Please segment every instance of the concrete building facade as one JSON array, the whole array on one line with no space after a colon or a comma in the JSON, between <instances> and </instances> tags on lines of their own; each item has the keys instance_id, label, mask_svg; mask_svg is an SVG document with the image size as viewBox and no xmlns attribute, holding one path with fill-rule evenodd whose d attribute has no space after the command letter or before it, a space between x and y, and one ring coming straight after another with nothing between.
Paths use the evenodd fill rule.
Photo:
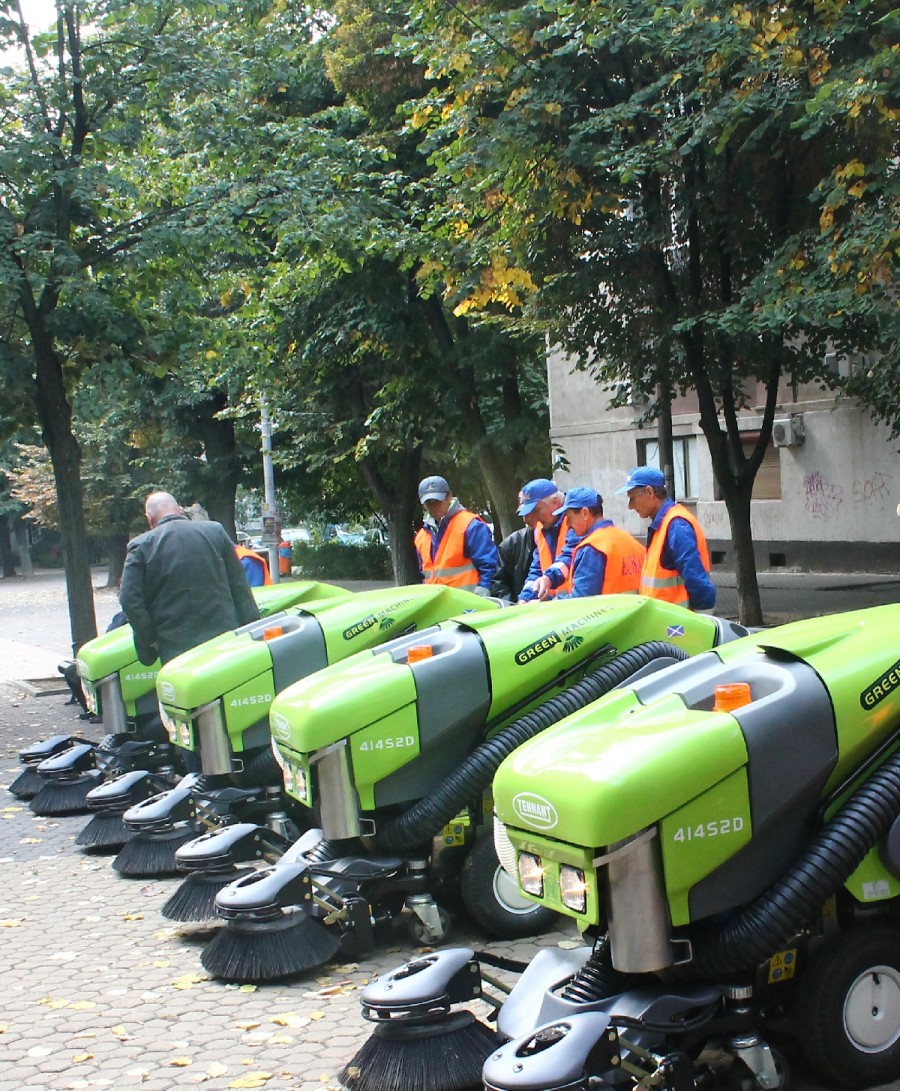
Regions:
<instances>
[{"instance_id":1,"label":"concrete building facade","mask_svg":"<svg viewBox=\"0 0 900 1091\"><path fill-rule=\"evenodd\" d=\"M783 568L815 572L900 572L900 454L886 427L875 422L865 409L816 386L783 386L773 438L756 481L751 517L758 571ZM564 486L591 485L604 497L606 515L639 537L646 527L615 493L634 464L658 464L655 422L641 424L646 404L609 407L612 394L585 372L572 372L569 358L551 354L548 363L551 442L568 467L555 476ZM677 496L694 510L709 540L714 566L730 569L734 562L727 510L720 498L695 400L688 395L672 406ZM751 390L750 408L740 416L740 428L752 445L761 423L764 389Z\"/></svg>"}]
</instances>

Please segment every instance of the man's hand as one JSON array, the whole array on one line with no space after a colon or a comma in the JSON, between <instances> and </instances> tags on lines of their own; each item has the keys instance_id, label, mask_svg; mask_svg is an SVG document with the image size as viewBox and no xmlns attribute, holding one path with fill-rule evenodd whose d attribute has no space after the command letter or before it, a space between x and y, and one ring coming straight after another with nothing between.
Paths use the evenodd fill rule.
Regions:
<instances>
[{"instance_id":1,"label":"man's hand","mask_svg":"<svg viewBox=\"0 0 900 1091\"><path fill-rule=\"evenodd\" d=\"M548 576L542 574L535 582L533 586L533 590L536 600L545 601L551 596L553 589L552 584Z\"/></svg>"}]
</instances>

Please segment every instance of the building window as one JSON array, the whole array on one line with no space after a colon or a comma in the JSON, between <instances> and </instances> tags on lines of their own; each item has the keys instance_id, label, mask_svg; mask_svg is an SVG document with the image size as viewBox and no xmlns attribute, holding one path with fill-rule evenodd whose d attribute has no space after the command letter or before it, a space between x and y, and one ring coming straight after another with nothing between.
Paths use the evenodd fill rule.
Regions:
<instances>
[{"instance_id":1,"label":"building window","mask_svg":"<svg viewBox=\"0 0 900 1091\"><path fill-rule=\"evenodd\" d=\"M675 500L695 501L699 498L698 489L697 437L693 435L673 437ZM657 440L638 440L638 463L661 469L659 458L659 446Z\"/></svg>"}]
</instances>

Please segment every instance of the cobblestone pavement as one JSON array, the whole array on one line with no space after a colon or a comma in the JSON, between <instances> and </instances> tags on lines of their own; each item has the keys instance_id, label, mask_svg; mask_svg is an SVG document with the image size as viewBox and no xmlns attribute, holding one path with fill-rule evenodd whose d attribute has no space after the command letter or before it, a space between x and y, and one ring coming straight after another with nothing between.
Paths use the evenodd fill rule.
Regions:
<instances>
[{"instance_id":1,"label":"cobblestone pavement","mask_svg":"<svg viewBox=\"0 0 900 1091\"><path fill-rule=\"evenodd\" d=\"M152 1091L201 1085L208 1088L263 1087L278 1091L316 1091L337 1086L334 1073L350 1059L369 1033L359 1014L358 993L368 980L408 958L414 948L397 945L359 963L331 965L291 984L233 987L209 979L199 961L200 948L211 937L210 929L172 925L158 911L179 880L121 879L109 866L109 857L87 854L73 845L86 817L39 818L5 790L17 773L17 753L26 744L49 735L84 728L62 697L22 697L14 686L0 683L0 998L0 1091L19 1089L141 1088ZM530 958L531 943L493 945L515 958ZM568 930L541 938L544 944L576 935ZM453 939L489 947L460 930Z\"/></svg>"}]
</instances>

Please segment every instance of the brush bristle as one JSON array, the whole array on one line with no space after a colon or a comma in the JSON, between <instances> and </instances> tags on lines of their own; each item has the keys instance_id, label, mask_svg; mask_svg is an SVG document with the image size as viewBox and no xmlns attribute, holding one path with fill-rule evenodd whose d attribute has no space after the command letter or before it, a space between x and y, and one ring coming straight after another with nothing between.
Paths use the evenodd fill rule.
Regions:
<instances>
[{"instance_id":1,"label":"brush bristle","mask_svg":"<svg viewBox=\"0 0 900 1091\"><path fill-rule=\"evenodd\" d=\"M8 790L17 798L24 801L32 799L46 782L34 767L26 766L10 785Z\"/></svg>"},{"instance_id":2,"label":"brush bristle","mask_svg":"<svg viewBox=\"0 0 900 1091\"><path fill-rule=\"evenodd\" d=\"M45 816L72 815L90 813L86 799L88 792L98 784L98 777L95 772L70 781L50 780L41 776L42 786L33 797L28 805L35 815Z\"/></svg>"},{"instance_id":3,"label":"brush bristle","mask_svg":"<svg viewBox=\"0 0 900 1091\"><path fill-rule=\"evenodd\" d=\"M232 869L223 876L219 875L199 873L188 876L161 908L162 915L170 920L181 922L199 922L217 919L215 902L218 892L234 881L250 873L253 868Z\"/></svg>"},{"instance_id":4,"label":"brush bristle","mask_svg":"<svg viewBox=\"0 0 900 1091\"><path fill-rule=\"evenodd\" d=\"M190 826L188 829L176 829L163 836L143 834L137 834L127 841L113 861L111 867L124 877L149 877L178 874L175 857L177 849L196 837L196 831Z\"/></svg>"},{"instance_id":5,"label":"brush bristle","mask_svg":"<svg viewBox=\"0 0 900 1091\"><path fill-rule=\"evenodd\" d=\"M340 948L339 933L302 913L283 916L276 921L250 924L229 922L228 927L220 931L201 954L201 963L214 977L236 983L260 983L292 976L317 968L330 960Z\"/></svg>"},{"instance_id":6,"label":"brush bristle","mask_svg":"<svg viewBox=\"0 0 900 1091\"><path fill-rule=\"evenodd\" d=\"M484 1062L499 1042L494 1032L472 1017L461 1027L458 1017L461 1013L456 1013L434 1026L432 1035L406 1038L401 1035L373 1033L349 1063L336 1075L342 1086L350 1091L383 1091L387 1088L402 1088L407 1091L481 1091L483 1085L481 1075Z\"/></svg>"},{"instance_id":7,"label":"brush bristle","mask_svg":"<svg viewBox=\"0 0 900 1091\"><path fill-rule=\"evenodd\" d=\"M130 839L131 833L126 827L121 814L95 814L88 824L81 831L75 841L76 845L86 848L118 850Z\"/></svg>"}]
</instances>

